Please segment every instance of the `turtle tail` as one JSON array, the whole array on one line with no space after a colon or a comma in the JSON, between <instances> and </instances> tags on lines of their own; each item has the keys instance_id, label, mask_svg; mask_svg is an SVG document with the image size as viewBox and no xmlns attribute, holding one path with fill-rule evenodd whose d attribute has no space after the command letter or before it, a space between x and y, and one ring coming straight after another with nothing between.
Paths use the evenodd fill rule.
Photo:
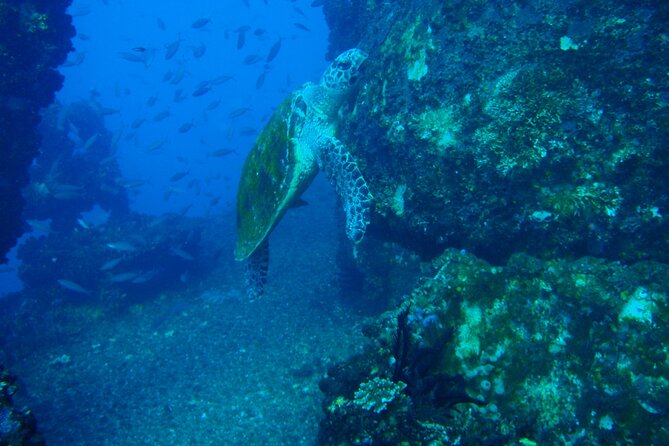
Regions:
<instances>
[{"instance_id":1,"label":"turtle tail","mask_svg":"<svg viewBox=\"0 0 669 446\"><path fill-rule=\"evenodd\" d=\"M346 215L346 232L349 239L356 243L360 242L364 236L366 228L369 223L370 205L372 198L367 184L354 159L341 142L334 138L325 138L318 159L319 167L326 175L335 188L343 203L344 211Z\"/></svg>"},{"instance_id":2,"label":"turtle tail","mask_svg":"<svg viewBox=\"0 0 669 446\"><path fill-rule=\"evenodd\" d=\"M247 261L245 273L247 296L251 301L259 298L264 294L264 287L267 281L269 258L269 245L266 239L251 255Z\"/></svg>"}]
</instances>

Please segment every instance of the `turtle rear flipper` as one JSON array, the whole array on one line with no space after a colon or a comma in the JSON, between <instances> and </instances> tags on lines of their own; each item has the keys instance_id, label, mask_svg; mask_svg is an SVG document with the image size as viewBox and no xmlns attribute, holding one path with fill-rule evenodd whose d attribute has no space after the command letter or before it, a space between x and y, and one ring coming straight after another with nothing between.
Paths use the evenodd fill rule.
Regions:
<instances>
[{"instance_id":1,"label":"turtle rear flipper","mask_svg":"<svg viewBox=\"0 0 669 446\"><path fill-rule=\"evenodd\" d=\"M269 245L266 239L251 255L246 265L245 277L246 281L247 296L251 301L261 297L264 293L264 287L267 281L269 258Z\"/></svg>"},{"instance_id":2,"label":"turtle rear flipper","mask_svg":"<svg viewBox=\"0 0 669 446\"><path fill-rule=\"evenodd\" d=\"M318 160L319 167L326 175L335 188L342 201L347 222L346 227L346 232L349 239L356 243L360 242L364 236L369 220L371 196L367 184L354 159L341 142L332 136L321 139Z\"/></svg>"}]
</instances>

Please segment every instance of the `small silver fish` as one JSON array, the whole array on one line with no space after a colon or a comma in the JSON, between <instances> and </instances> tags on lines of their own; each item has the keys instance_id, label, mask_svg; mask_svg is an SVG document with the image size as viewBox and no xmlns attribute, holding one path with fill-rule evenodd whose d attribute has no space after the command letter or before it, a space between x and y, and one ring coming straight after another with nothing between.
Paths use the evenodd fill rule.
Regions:
<instances>
[{"instance_id":1,"label":"small silver fish","mask_svg":"<svg viewBox=\"0 0 669 446\"><path fill-rule=\"evenodd\" d=\"M59 285L66 289L77 293L84 294L91 294L91 292L80 285L72 281L65 279L58 279L57 281Z\"/></svg>"},{"instance_id":2,"label":"small silver fish","mask_svg":"<svg viewBox=\"0 0 669 446\"><path fill-rule=\"evenodd\" d=\"M140 275L139 274L138 272L126 272L124 273L120 273L113 276L110 279L111 282L116 283L128 282Z\"/></svg>"},{"instance_id":3,"label":"small silver fish","mask_svg":"<svg viewBox=\"0 0 669 446\"><path fill-rule=\"evenodd\" d=\"M136 252L137 250L138 249L129 243L121 241L122 242L117 242L107 243L106 246L114 250L122 252Z\"/></svg>"},{"instance_id":4,"label":"small silver fish","mask_svg":"<svg viewBox=\"0 0 669 446\"><path fill-rule=\"evenodd\" d=\"M170 252L176 256L188 261L194 261L195 259L192 255L178 248L174 247L170 249Z\"/></svg>"},{"instance_id":5,"label":"small silver fish","mask_svg":"<svg viewBox=\"0 0 669 446\"><path fill-rule=\"evenodd\" d=\"M200 18L198 19L192 23L191 27L194 29L200 29L204 27L211 22L211 19L207 18Z\"/></svg>"},{"instance_id":6,"label":"small silver fish","mask_svg":"<svg viewBox=\"0 0 669 446\"><path fill-rule=\"evenodd\" d=\"M281 48L282 43L282 39L280 37L275 44L271 47L268 54L266 58L266 62L271 62L278 54Z\"/></svg>"},{"instance_id":7,"label":"small silver fish","mask_svg":"<svg viewBox=\"0 0 669 446\"><path fill-rule=\"evenodd\" d=\"M100 268L100 271L107 271L112 269L120 263L123 259L123 257L119 257L108 261L103 264Z\"/></svg>"}]
</instances>

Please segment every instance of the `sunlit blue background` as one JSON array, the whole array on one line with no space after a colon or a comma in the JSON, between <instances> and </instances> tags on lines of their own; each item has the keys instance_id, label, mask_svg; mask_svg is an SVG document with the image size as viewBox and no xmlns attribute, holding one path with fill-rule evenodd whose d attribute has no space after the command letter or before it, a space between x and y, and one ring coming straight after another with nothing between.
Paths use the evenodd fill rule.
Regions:
<instances>
[{"instance_id":1,"label":"sunlit blue background","mask_svg":"<svg viewBox=\"0 0 669 446\"><path fill-rule=\"evenodd\" d=\"M73 40L75 50L60 70L65 76L64 86L57 96L57 101L68 104L86 99L108 111L104 124L117 140L117 157L124 179L145 180L146 184L128 190L132 210L157 215L167 212L178 212L190 205L187 216L201 216L232 211L241 166L257 135L282 99L296 87L307 81L317 81L327 64L325 57L328 30L321 9L306 1L270 0L179 1L75 0L70 9L78 35ZM11 262L0 275L0 295L21 286L15 276L15 249L10 255ZM201 96L192 96L198 83L230 75L231 80L211 86L211 91ZM266 63L267 52L280 38L281 46L279 53L270 63ZM166 61L166 47L179 41L178 53ZM209 156L210 152L224 148L235 150L233 154L222 157ZM124 53L146 58L146 63L127 61ZM238 49L239 30L247 27L244 46ZM182 81L164 80L170 72L184 74ZM156 123L154 116L169 110L169 117ZM192 26L198 19L209 19L208 23L199 29ZM193 50L203 45L207 51L198 59ZM178 172L189 172L180 181L169 181ZM239 117L230 118L231 111L250 109ZM261 61L249 64L244 61L256 54ZM180 133L179 127L192 122L192 129ZM181 89L182 100L175 102L175 93ZM264 73L265 80L260 87L258 79ZM217 107L210 109L214 101L221 101ZM162 143L160 150L149 150Z\"/></svg>"}]
</instances>

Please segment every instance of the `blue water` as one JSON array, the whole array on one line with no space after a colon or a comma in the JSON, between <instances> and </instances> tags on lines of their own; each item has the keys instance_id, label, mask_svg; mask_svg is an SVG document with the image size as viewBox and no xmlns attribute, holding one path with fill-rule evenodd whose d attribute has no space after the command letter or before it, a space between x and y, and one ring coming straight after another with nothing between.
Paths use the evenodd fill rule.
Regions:
<instances>
[{"instance_id":1,"label":"blue water","mask_svg":"<svg viewBox=\"0 0 669 446\"><path fill-rule=\"evenodd\" d=\"M66 78L55 100L64 105L85 101L109 111L103 123L118 142L115 149L123 178L144 183L128 192L131 209L139 213L157 215L188 209L188 216L194 217L232 212L241 166L256 137L280 101L297 86L307 81L317 81L328 62L325 58L328 30L321 9L288 1L254 2L234 1L206 1L184 2L175 0L148 2L75 0L69 9L77 34L73 41L75 49L60 70ZM10 263L0 271L0 296L21 289L15 250L9 255ZM192 96L199 84L223 77L231 79L208 86L210 90L200 96ZM279 53L267 64L266 56L279 39L281 43ZM179 46L174 56L166 60L167 47L177 41ZM215 157L208 154L219 149L233 150L230 155ZM247 27L243 47L238 48L239 29ZM177 183L169 179L177 172L189 173ZM144 58L145 62L127 61L123 54ZM230 112L248 108L240 117L230 118ZM210 20L203 26L195 29L193 24L200 19ZM261 60L251 65L244 60L255 55ZM156 122L155 115L169 112L168 118ZM178 131L183 124L193 124L187 132ZM311 31L300 30L294 23L305 24ZM71 129L71 139L77 140L76 129ZM174 95L181 90L178 101ZM87 215L86 222L95 218Z\"/></svg>"},{"instance_id":2,"label":"blue water","mask_svg":"<svg viewBox=\"0 0 669 446\"><path fill-rule=\"evenodd\" d=\"M70 9L78 34L74 41L76 52L70 55L70 61L84 56L82 64L61 69L67 80L57 99L65 103L92 98L104 107L119 110L106 118L105 125L114 134L122 132L118 147L118 159L125 178L148 180L147 184L134 190L131 206L134 211L157 214L181 209L191 203L190 216L202 215L233 205L236 186L242 163L256 136L251 129L260 131L276 106L287 93L306 81L317 81L326 65L327 28L321 9L300 5L304 18L293 8L299 4L287 1L251 1L248 8L244 1L110 1L104 2L74 1ZM201 96L193 97L197 84L220 76L232 76L229 81L211 87L211 91ZM208 152L222 148L232 148L237 153L223 158L207 157ZM153 53L146 63L127 61L120 56L123 52L140 56ZM278 39L283 40L278 55L266 66L265 57ZM162 79L168 71L175 73L184 70L183 80L175 85ZM243 48L237 50L238 28L249 26ZM170 60L165 60L166 46L180 40L178 51ZM189 170L189 176L175 184L168 181L173 174ZM250 108L248 112L235 119L228 118L232 110ZM153 122L154 115L166 110L172 115L159 122ZM198 180L198 194L184 186L192 179ZM146 148L164 140L164 144L159 151L147 153ZM220 196L219 208L212 210L209 206L212 196ZM244 63L245 58L254 55L261 57L261 61L249 65ZM199 19L210 19L209 23L199 29L191 26ZM192 48L205 46L205 54L196 59ZM183 101L174 102L175 92L183 88ZM183 134L178 131L184 123L192 123L192 128ZM256 89L257 78L266 71L264 84ZM294 26L295 22L304 23L311 31L307 32ZM133 132L132 123L144 118L145 122ZM175 189L166 202L163 195L170 186ZM206 108L217 99L221 104L211 111ZM151 97L156 98L154 106L146 105Z\"/></svg>"}]
</instances>

